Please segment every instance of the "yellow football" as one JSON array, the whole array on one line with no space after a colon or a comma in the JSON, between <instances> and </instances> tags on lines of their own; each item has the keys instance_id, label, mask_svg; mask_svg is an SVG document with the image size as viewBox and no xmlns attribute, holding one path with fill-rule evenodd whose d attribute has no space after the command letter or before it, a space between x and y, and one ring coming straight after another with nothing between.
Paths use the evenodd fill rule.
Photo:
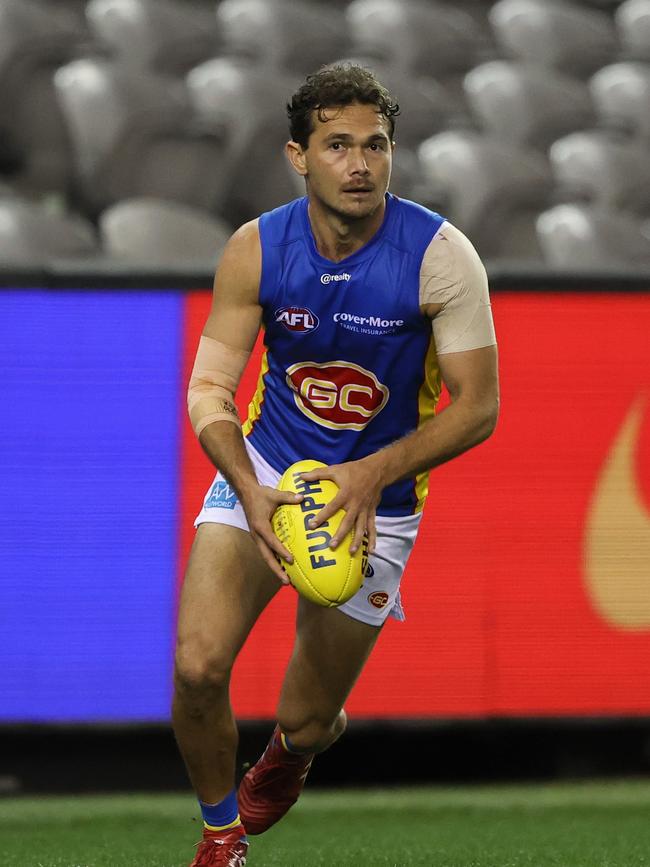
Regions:
<instances>
[{"instance_id":1,"label":"yellow football","mask_svg":"<svg viewBox=\"0 0 650 867\"><path fill-rule=\"evenodd\" d=\"M272 524L276 536L295 558L292 564L278 558L293 585L300 594L315 603L327 607L335 607L347 601L358 591L363 582L367 566L368 546L366 534L360 549L352 556L349 549L354 534L351 530L335 549L330 549L329 544L345 515L344 509L339 510L322 525L315 529L309 529L308 522L335 497L339 489L332 480L305 481L300 479L300 474L327 465L313 460L303 460L293 464L284 472L277 489L303 494L302 502L295 504L281 504L273 515Z\"/></svg>"}]
</instances>

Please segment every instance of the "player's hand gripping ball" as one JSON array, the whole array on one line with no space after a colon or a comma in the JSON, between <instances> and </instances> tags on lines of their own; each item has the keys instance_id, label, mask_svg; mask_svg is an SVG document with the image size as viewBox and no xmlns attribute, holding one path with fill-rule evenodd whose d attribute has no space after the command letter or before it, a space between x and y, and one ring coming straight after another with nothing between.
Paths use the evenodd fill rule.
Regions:
<instances>
[{"instance_id":1,"label":"player's hand gripping ball","mask_svg":"<svg viewBox=\"0 0 650 867\"><path fill-rule=\"evenodd\" d=\"M327 607L335 607L347 601L360 589L365 576L368 558L368 541L366 533L360 548L352 556L349 550L353 537L352 529L334 550L330 548L329 544L345 515L344 509L339 510L322 525L315 529L309 529L308 522L335 497L339 489L332 480L305 481L300 479L300 473L327 466L321 462L310 460L302 460L290 466L279 481L278 489L303 494L303 500L296 504L281 504L274 513L272 523L275 534L293 556L294 560L292 564L278 558L293 585L300 594L315 603Z\"/></svg>"}]
</instances>

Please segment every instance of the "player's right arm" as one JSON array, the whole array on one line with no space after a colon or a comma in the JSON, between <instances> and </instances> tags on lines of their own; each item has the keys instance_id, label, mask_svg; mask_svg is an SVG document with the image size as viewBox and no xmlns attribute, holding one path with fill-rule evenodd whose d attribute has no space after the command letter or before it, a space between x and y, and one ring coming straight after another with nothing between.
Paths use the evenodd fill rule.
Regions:
<instances>
[{"instance_id":1,"label":"player's right arm","mask_svg":"<svg viewBox=\"0 0 650 867\"><path fill-rule=\"evenodd\" d=\"M274 534L271 524L272 514L280 503L298 501L301 497L259 484L244 444L243 434L234 401L236 389L255 342L261 324L261 308L259 304L259 288L261 273L261 247L257 221L251 221L236 231L227 244L215 275L211 309L202 333L188 391L188 407L192 425L206 454L235 490L245 511L251 533L265 561L283 583L289 582L274 556L274 552L291 561L291 556Z\"/></svg>"}]
</instances>

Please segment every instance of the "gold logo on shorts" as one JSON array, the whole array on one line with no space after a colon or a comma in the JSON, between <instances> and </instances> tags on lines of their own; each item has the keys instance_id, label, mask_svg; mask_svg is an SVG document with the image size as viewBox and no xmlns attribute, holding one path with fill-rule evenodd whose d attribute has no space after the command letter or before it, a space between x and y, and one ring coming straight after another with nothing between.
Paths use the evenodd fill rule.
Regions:
<instances>
[{"instance_id":1,"label":"gold logo on shorts","mask_svg":"<svg viewBox=\"0 0 650 867\"><path fill-rule=\"evenodd\" d=\"M371 605L378 609L381 609L386 606L389 600L389 594L383 591L376 591L369 594L367 598Z\"/></svg>"}]
</instances>

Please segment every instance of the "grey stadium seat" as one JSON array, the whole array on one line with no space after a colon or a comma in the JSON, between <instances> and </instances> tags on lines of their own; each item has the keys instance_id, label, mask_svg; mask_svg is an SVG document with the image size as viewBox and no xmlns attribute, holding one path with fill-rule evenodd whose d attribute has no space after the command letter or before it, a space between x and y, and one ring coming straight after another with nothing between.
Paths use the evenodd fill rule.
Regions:
<instances>
[{"instance_id":1,"label":"grey stadium seat","mask_svg":"<svg viewBox=\"0 0 650 867\"><path fill-rule=\"evenodd\" d=\"M540 214L537 225L540 243L546 263L551 267L564 270L575 270L611 271L650 269L650 238L642 233L639 221L631 216L599 209L589 205L563 204Z\"/></svg>"},{"instance_id":2,"label":"grey stadium seat","mask_svg":"<svg viewBox=\"0 0 650 867\"><path fill-rule=\"evenodd\" d=\"M442 3L413 0L352 0L345 13L353 37L355 51L361 55L371 57L382 63L407 72L425 75L441 76L467 70L493 53L477 20L463 10Z\"/></svg>"},{"instance_id":3,"label":"grey stadium seat","mask_svg":"<svg viewBox=\"0 0 650 867\"><path fill-rule=\"evenodd\" d=\"M86 9L86 15L90 28L100 42L104 42L121 63L138 68L149 68L155 71L175 73L184 73L192 67L217 52L218 40L217 22L212 11L174 0L89 0Z\"/></svg>"},{"instance_id":4,"label":"grey stadium seat","mask_svg":"<svg viewBox=\"0 0 650 867\"><path fill-rule=\"evenodd\" d=\"M613 19L604 12L569 2L558 2L554 0L500 0L490 10L490 19L498 42L507 53L527 62L555 68L573 75L589 75L598 68L615 59L618 51L618 41Z\"/></svg>"},{"instance_id":5,"label":"grey stadium seat","mask_svg":"<svg viewBox=\"0 0 650 867\"><path fill-rule=\"evenodd\" d=\"M85 34L77 18L64 8L54 8L50 5L29 0L0 0L0 128L9 128L17 145L25 157L20 183L26 191L44 191L64 188L69 178L70 150L62 117L54 96L52 77L55 67L70 59Z\"/></svg>"},{"instance_id":6,"label":"grey stadium seat","mask_svg":"<svg viewBox=\"0 0 650 867\"><path fill-rule=\"evenodd\" d=\"M441 133L423 142L419 149L423 177L429 186L429 200L442 200L444 214L469 236L481 254L488 257L528 260L539 259L540 253L535 228L535 216L549 204L553 186L551 173L546 158L538 152L522 150L493 138L484 137L474 131Z\"/></svg>"},{"instance_id":7,"label":"grey stadium seat","mask_svg":"<svg viewBox=\"0 0 650 867\"><path fill-rule=\"evenodd\" d=\"M378 78L396 95L400 108L400 113L396 119L399 145L407 147L416 147L426 138L451 126L470 126L471 122L466 104L456 99L449 91L430 76L407 76L392 68L377 70Z\"/></svg>"},{"instance_id":8,"label":"grey stadium seat","mask_svg":"<svg viewBox=\"0 0 650 867\"><path fill-rule=\"evenodd\" d=\"M620 39L627 57L634 59L650 61L650 0L627 0L620 5L615 14L615 19Z\"/></svg>"},{"instance_id":9,"label":"grey stadium seat","mask_svg":"<svg viewBox=\"0 0 650 867\"><path fill-rule=\"evenodd\" d=\"M79 217L49 213L37 204L13 197L0 198L0 259L4 264L37 267L57 259L65 259L81 257L94 257L98 255L99 249L93 226Z\"/></svg>"},{"instance_id":10,"label":"grey stadium seat","mask_svg":"<svg viewBox=\"0 0 650 867\"><path fill-rule=\"evenodd\" d=\"M294 81L277 72L271 75L267 71L225 57L208 61L192 70L187 77L187 88L193 108L203 127L211 131L223 141L223 155L213 170L219 186L220 209L238 223L251 219L261 212L285 202L303 192L284 155L284 145L289 137L285 106L295 87Z\"/></svg>"},{"instance_id":11,"label":"grey stadium seat","mask_svg":"<svg viewBox=\"0 0 650 867\"><path fill-rule=\"evenodd\" d=\"M110 257L143 267L213 269L231 233L231 229L225 222L206 213L169 201L145 198L121 201L106 210L100 217L99 226L104 252Z\"/></svg>"},{"instance_id":12,"label":"grey stadium seat","mask_svg":"<svg viewBox=\"0 0 650 867\"><path fill-rule=\"evenodd\" d=\"M549 156L560 194L566 200L587 200L612 210L626 210L643 214L650 214L650 147L637 141L615 137L600 130L574 133L555 142L550 148Z\"/></svg>"},{"instance_id":13,"label":"grey stadium seat","mask_svg":"<svg viewBox=\"0 0 650 867\"><path fill-rule=\"evenodd\" d=\"M223 149L213 138L194 132L192 111L183 83L142 72L135 73L119 68L107 61L87 59L73 62L57 71L55 82L76 154L77 175L80 193L87 209L96 214L112 203L125 198L142 195L158 196L205 208L213 207L218 187L212 168L218 161Z\"/></svg>"},{"instance_id":14,"label":"grey stadium seat","mask_svg":"<svg viewBox=\"0 0 650 867\"><path fill-rule=\"evenodd\" d=\"M650 141L650 64L638 62L612 64L598 71L590 80L590 87L594 104L603 125L620 129Z\"/></svg>"},{"instance_id":15,"label":"grey stadium seat","mask_svg":"<svg viewBox=\"0 0 650 867\"><path fill-rule=\"evenodd\" d=\"M320 66L348 53L350 46L346 33L345 20L341 10L325 4L290 0L224 0L217 6L217 15L225 54L246 58L249 63L291 71L299 77L316 70Z\"/></svg>"},{"instance_id":16,"label":"grey stadium seat","mask_svg":"<svg viewBox=\"0 0 650 867\"><path fill-rule=\"evenodd\" d=\"M553 71L506 61L493 61L475 68L465 76L465 90L469 104L485 130L498 138L518 144L545 149L553 140L572 131L591 126L594 121L594 112L588 88L582 82Z\"/></svg>"}]
</instances>

